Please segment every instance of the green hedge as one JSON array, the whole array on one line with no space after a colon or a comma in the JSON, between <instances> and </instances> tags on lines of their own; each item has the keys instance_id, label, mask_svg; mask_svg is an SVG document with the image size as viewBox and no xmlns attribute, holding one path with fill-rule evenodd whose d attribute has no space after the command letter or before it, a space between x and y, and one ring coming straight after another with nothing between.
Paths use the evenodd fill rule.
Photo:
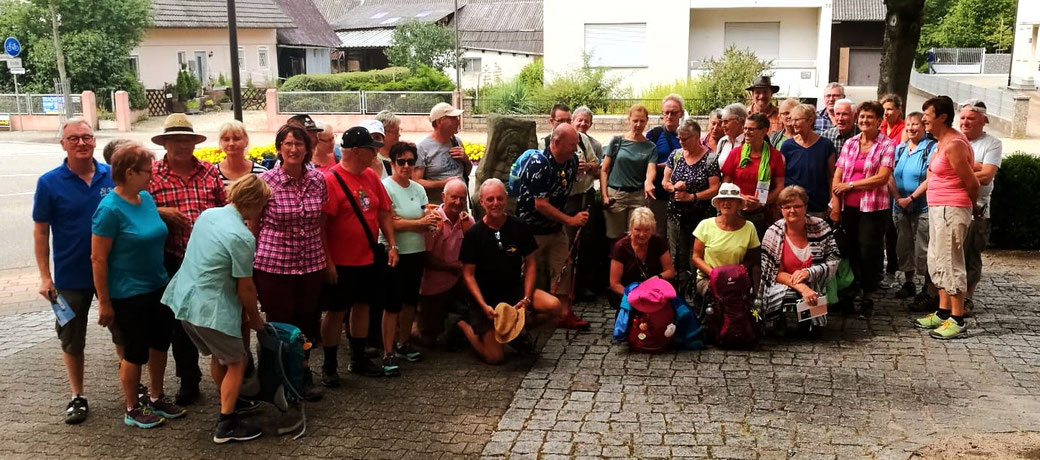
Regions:
<instances>
[{"instance_id":1,"label":"green hedge","mask_svg":"<svg viewBox=\"0 0 1040 460\"><path fill-rule=\"evenodd\" d=\"M287 79L281 87L280 91L450 91L454 89L454 83L445 75L427 67L421 67L414 73L403 67L389 67L391 68L360 72L347 72L331 74L321 74L299 75Z\"/></svg>"},{"instance_id":2,"label":"green hedge","mask_svg":"<svg viewBox=\"0 0 1040 460\"><path fill-rule=\"evenodd\" d=\"M992 228L991 241L998 247L1008 249L1040 249L1040 219L1036 217L1037 204L1036 200L1037 192L1040 188L1040 157L1020 152L1016 152L1004 158L995 180L992 198L991 218Z\"/></svg>"}]
</instances>

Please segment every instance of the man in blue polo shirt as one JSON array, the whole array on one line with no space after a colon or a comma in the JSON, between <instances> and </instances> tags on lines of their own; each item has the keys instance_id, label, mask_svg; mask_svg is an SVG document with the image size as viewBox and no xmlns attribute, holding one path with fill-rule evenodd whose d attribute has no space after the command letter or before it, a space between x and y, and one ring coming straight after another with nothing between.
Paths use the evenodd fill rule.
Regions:
<instances>
[{"instance_id":1,"label":"man in blue polo shirt","mask_svg":"<svg viewBox=\"0 0 1040 460\"><path fill-rule=\"evenodd\" d=\"M60 339L73 396L66 409L65 420L67 424L77 424L85 420L88 412L87 400L83 397L84 351L88 311L94 295L93 279L91 265L91 219L101 199L114 188L110 167L93 159L95 139L90 125L82 119L72 118L62 126L60 144L68 156L61 165L39 177L35 194L32 216L34 223L34 252L41 280L39 293L50 302L57 302L59 297L74 311L75 317L62 326L55 324ZM51 242L53 246L54 271L53 278L50 270Z\"/></svg>"}]
</instances>

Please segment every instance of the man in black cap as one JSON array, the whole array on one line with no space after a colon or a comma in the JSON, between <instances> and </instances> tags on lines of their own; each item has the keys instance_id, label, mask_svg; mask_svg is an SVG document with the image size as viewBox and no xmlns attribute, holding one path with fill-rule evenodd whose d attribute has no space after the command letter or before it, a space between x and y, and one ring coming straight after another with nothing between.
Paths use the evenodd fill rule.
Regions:
<instances>
[{"instance_id":1,"label":"man in black cap","mask_svg":"<svg viewBox=\"0 0 1040 460\"><path fill-rule=\"evenodd\" d=\"M772 103L773 95L779 91L779 86L772 84L770 75L760 75L746 90L752 92L752 103L748 114L761 113L769 119L770 124L768 132L782 131L783 127L779 109Z\"/></svg>"},{"instance_id":2,"label":"man in black cap","mask_svg":"<svg viewBox=\"0 0 1040 460\"><path fill-rule=\"evenodd\" d=\"M304 129L311 138L311 146L318 146L318 133L323 131L308 114L296 114L287 120L286 124L291 125L298 126Z\"/></svg>"}]
</instances>

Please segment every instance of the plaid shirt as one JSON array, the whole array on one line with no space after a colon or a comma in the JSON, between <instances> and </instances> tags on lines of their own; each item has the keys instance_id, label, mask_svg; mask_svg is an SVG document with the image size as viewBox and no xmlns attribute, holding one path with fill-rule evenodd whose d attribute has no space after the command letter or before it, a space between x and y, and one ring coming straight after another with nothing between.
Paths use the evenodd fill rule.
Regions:
<instances>
[{"instance_id":1,"label":"plaid shirt","mask_svg":"<svg viewBox=\"0 0 1040 460\"><path fill-rule=\"evenodd\" d=\"M265 272L279 274L306 274L325 269L327 260L324 246L321 239L323 214L322 207L328 199L326 184L322 172L313 169L305 170L301 179L293 179L280 168L276 168L259 175L272 188L272 195L263 213L258 240L254 268Z\"/></svg>"},{"instance_id":2,"label":"plaid shirt","mask_svg":"<svg viewBox=\"0 0 1040 460\"><path fill-rule=\"evenodd\" d=\"M854 136L859 134L859 127L853 124L853 129L849 132L845 134L840 133L837 127L833 126L820 133L820 136L830 140L834 145L836 152L841 152L845 143Z\"/></svg>"},{"instance_id":3,"label":"plaid shirt","mask_svg":"<svg viewBox=\"0 0 1040 460\"><path fill-rule=\"evenodd\" d=\"M780 116L779 108L771 104L765 110L760 112L756 112L753 104L750 113L761 113L767 117L770 124L768 132L770 133L783 130L783 125Z\"/></svg>"},{"instance_id":4,"label":"plaid shirt","mask_svg":"<svg viewBox=\"0 0 1040 460\"><path fill-rule=\"evenodd\" d=\"M819 134L821 134L825 131L833 127L834 125L829 116L825 107L816 113L816 119L814 125L814 131Z\"/></svg>"},{"instance_id":5,"label":"plaid shirt","mask_svg":"<svg viewBox=\"0 0 1040 460\"><path fill-rule=\"evenodd\" d=\"M880 167L894 168L896 142L879 133L865 159L863 171L866 177L870 177L878 173ZM860 212L870 212L889 209L891 202L887 183L871 189L864 190L859 206ZM856 135L844 144L835 167L842 170L842 182L851 182L856 158L860 156L859 143L860 135Z\"/></svg>"},{"instance_id":6,"label":"plaid shirt","mask_svg":"<svg viewBox=\"0 0 1040 460\"><path fill-rule=\"evenodd\" d=\"M165 158L153 163L152 176L149 186L149 192L153 197L157 207L173 207L184 213L193 225L203 211L210 208L224 206L227 202L224 186L216 167L208 162L203 162L193 157L194 169L187 177L176 174L171 170ZM165 252L178 258L183 258L191 232L191 227L182 229L170 224Z\"/></svg>"}]
</instances>

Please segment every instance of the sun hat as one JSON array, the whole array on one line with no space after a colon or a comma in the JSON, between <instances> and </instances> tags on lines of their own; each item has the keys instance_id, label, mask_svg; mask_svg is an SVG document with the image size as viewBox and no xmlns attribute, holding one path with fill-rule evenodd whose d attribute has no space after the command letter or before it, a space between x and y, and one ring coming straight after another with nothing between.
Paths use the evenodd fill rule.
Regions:
<instances>
[{"instance_id":1,"label":"sun hat","mask_svg":"<svg viewBox=\"0 0 1040 460\"><path fill-rule=\"evenodd\" d=\"M755 88L770 88L771 92L775 93L779 91L780 87L777 85L773 85L771 81L771 77L767 75L759 75L754 81L751 86L747 87L745 91L751 91Z\"/></svg>"},{"instance_id":2,"label":"sun hat","mask_svg":"<svg viewBox=\"0 0 1040 460\"><path fill-rule=\"evenodd\" d=\"M288 125L293 125L298 126L308 131L323 131L308 114L298 114L289 118L286 123Z\"/></svg>"},{"instance_id":3,"label":"sun hat","mask_svg":"<svg viewBox=\"0 0 1040 460\"><path fill-rule=\"evenodd\" d=\"M162 146L167 139L178 136L188 136L193 138L195 144L203 142L207 139L204 135L198 134L194 132L193 127L187 116L182 113L172 113L164 120L163 127L163 133L152 137L151 139L152 143Z\"/></svg>"},{"instance_id":4,"label":"sun hat","mask_svg":"<svg viewBox=\"0 0 1040 460\"><path fill-rule=\"evenodd\" d=\"M968 110L981 114L987 123L990 121L987 115L987 106L982 100L978 99L969 99L960 105L960 110Z\"/></svg>"},{"instance_id":5,"label":"sun hat","mask_svg":"<svg viewBox=\"0 0 1040 460\"><path fill-rule=\"evenodd\" d=\"M720 187L716 196L712 198L711 203L713 207L717 207L716 201L722 199L733 199L742 200L739 187L733 183L726 182L720 185Z\"/></svg>"},{"instance_id":6,"label":"sun hat","mask_svg":"<svg viewBox=\"0 0 1040 460\"><path fill-rule=\"evenodd\" d=\"M668 281L656 277L642 282L638 286L628 293L628 300L630 305L638 311L646 313L652 313L670 304L671 300L677 296L673 286Z\"/></svg>"},{"instance_id":7,"label":"sun hat","mask_svg":"<svg viewBox=\"0 0 1040 460\"><path fill-rule=\"evenodd\" d=\"M523 329L525 323L526 315L507 303L503 302L496 305L495 309L494 334L496 341L500 343L508 343L517 337Z\"/></svg>"},{"instance_id":8,"label":"sun hat","mask_svg":"<svg viewBox=\"0 0 1040 460\"><path fill-rule=\"evenodd\" d=\"M433 106L430 113L430 121L433 122L446 116L456 117L462 115L464 111L456 108L450 104L445 102L441 102Z\"/></svg>"},{"instance_id":9,"label":"sun hat","mask_svg":"<svg viewBox=\"0 0 1040 460\"><path fill-rule=\"evenodd\" d=\"M377 120L363 120L359 126L364 128L368 130L370 134L379 134L385 136L385 130L383 124Z\"/></svg>"}]
</instances>

